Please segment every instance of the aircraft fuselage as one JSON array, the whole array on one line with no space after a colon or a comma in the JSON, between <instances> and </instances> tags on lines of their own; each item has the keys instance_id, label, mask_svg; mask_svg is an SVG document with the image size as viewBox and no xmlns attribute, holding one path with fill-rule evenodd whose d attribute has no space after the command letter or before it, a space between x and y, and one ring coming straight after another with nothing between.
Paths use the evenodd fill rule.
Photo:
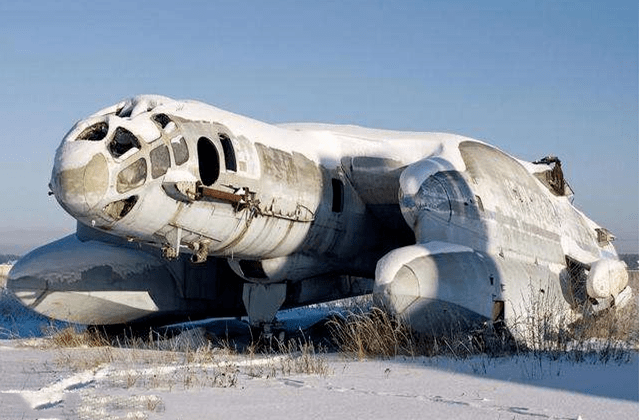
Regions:
<instances>
[{"instance_id":1,"label":"aircraft fuselage","mask_svg":"<svg viewBox=\"0 0 640 420\"><path fill-rule=\"evenodd\" d=\"M351 276L375 279L374 293L386 307L410 318L417 329L436 329L442 319L493 320L519 316L541 291L559 298L565 308L575 309L591 299L612 302L627 284L611 242L612 236L571 205L572 191L563 177L559 160L550 158L534 163L523 162L485 143L452 134L398 132L347 126L308 124L273 126L199 103L145 95L103 110L75 125L57 151L50 187L61 205L82 224L102 232L157 251L167 262L188 255L198 264L211 257L225 259L241 283L246 282L241 295L249 314L265 321L285 300L290 306L371 291L353 284ZM332 279L340 279L341 294L320 291ZM191 277L167 269L180 285ZM306 295L298 290L294 299L290 290L310 284ZM19 289L20 277L17 267L12 284ZM89 320L92 315L75 314L74 320ZM60 318L50 302L48 315Z\"/></svg>"}]
</instances>

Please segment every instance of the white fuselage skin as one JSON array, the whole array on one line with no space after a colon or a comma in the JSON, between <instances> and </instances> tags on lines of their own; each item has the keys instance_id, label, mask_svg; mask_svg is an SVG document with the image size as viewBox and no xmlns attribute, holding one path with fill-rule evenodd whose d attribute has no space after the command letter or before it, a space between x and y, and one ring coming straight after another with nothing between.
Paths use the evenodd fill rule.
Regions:
<instances>
[{"instance_id":1,"label":"white fuselage skin","mask_svg":"<svg viewBox=\"0 0 640 420\"><path fill-rule=\"evenodd\" d=\"M392 283L398 270L413 257L451 253L481 253L479 260L495 257L498 274L508 277L522 265L533 272L544 266L546 271L531 275L544 277L551 273L556 279L567 266L567 257L587 267L601 259L618 259L610 240L599 237L601 228L573 207L566 194L555 194L539 178L553 166L520 161L484 143L452 134L400 132L318 124L270 125L193 101L178 101L158 96L140 96L106 109L76 124L63 140L56 155L50 186L60 204L81 223L127 239L148 243L163 249L169 258L186 249L200 257L208 255L227 258L235 272L250 282L272 283L287 280L295 281L330 273L373 277L378 263L376 283L381 289ZM494 284L492 274L490 294L499 301L506 285ZM443 298L438 288L417 290L417 296ZM491 300L476 311L489 318ZM512 288L515 297L522 289Z\"/></svg>"},{"instance_id":2,"label":"white fuselage skin","mask_svg":"<svg viewBox=\"0 0 640 420\"><path fill-rule=\"evenodd\" d=\"M363 156L391 159L403 167L429 156L446 156L445 166L436 169L465 171L458 147L460 141L474 141L460 136L435 133L411 133L322 125L274 126L234 114L197 102L176 101L161 97L139 97L130 102L108 108L79 123L67 134L57 152L50 186L63 207L82 223L134 240L165 245L176 227L182 229L180 243L185 246L203 239L209 240L209 255L254 259L267 259L287 256L301 250L326 190L320 167L330 171L332 176L348 184L341 158ZM528 213L538 215L538 221L528 221L553 234L558 245L563 247L562 253L593 261L599 258L602 250L595 246L595 232L589 225L596 226L575 209L565 197L555 197L540 185L539 191L520 193L528 195L546 195L545 199L531 202L544 207ZM251 205L237 212L233 203L222 201L180 201L167 194L164 184L201 181L196 143L206 130L218 156L219 175L211 186L229 193L245 188L252 192L259 203L251 216ZM116 127L124 127L139 139L139 147L133 147L117 158L107 150ZM488 234L482 248L493 251L524 253L518 246L501 243L498 222L490 217ZM518 209L491 197L492 191L481 191L486 212L497 206L513 220L522 219ZM152 177L150 152L164 146L169 151L170 162L157 178ZM117 175L144 158L146 171L138 182L122 186ZM124 218L114 217L105 210L110 204L137 195L137 202ZM404 175L405 194L417 189L425 178L436 171L417 167L416 176ZM89 127L104 121L109 129L101 140L79 140L78 136ZM236 170L225 168L224 148L220 143L219 134L227 135L235 152ZM189 159L177 166L174 147L184 137ZM160 113L172 120L163 128L151 118ZM265 154L274 150L278 156L267 156L269 167L265 168ZM126 117L120 117L123 107L129 107ZM552 254L543 260L556 259ZM418 242L431 239L418 237ZM461 238L453 243L467 242ZM514 194L519 194L514 182ZM302 156L297 161L292 155ZM612 247L604 250L614 252Z\"/></svg>"},{"instance_id":3,"label":"white fuselage skin","mask_svg":"<svg viewBox=\"0 0 640 420\"><path fill-rule=\"evenodd\" d=\"M333 131L334 126L294 127L278 127L233 114L201 103L176 101L161 97L139 97L130 102L110 107L80 122L67 134L57 152L50 185L60 204L80 222L115 235L163 246L198 248L204 241L209 255L260 261L273 272L272 280L283 278L274 271L291 270L290 264L281 259L297 254L297 265L307 265L308 259L327 254L358 265L358 256L372 246L387 251L393 247L394 239L386 234L389 247L373 243L383 240L376 231L380 226L367 221L365 205L350 188L348 176L341 160L345 156L378 157L394 161L398 167L406 166L419 158L438 153L460 141L461 137L443 134L399 133L346 127L343 133ZM220 171L209 187L232 194L239 190L253 192L253 204L238 210L236 204L222 200L182 200L169 192L174 184L191 185L203 181L197 142L206 135ZM110 144L120 126L136 136L138 144L117 157L110 150ZM166 147L171 161L164 173L154 178L152 153ZM332 211L332 178L342 185L343 211ZM230 139L235 157L235 168L229 168L221 136ZM189 158L180 164L176 163L177 146L184 139ZM135 196L134 206L122 218L115 203L122 203ZM99 140L85 139L96 125L105 130ZM141 176L122 173L137 165L146 169ZM158 114L166 115L171 121L164 126L153 119ZM361 271L372 274L374 266ZM201 156L203 167L210 162ZM299 276L308 276L303 269Z\"/></svg>"}]
</instances>

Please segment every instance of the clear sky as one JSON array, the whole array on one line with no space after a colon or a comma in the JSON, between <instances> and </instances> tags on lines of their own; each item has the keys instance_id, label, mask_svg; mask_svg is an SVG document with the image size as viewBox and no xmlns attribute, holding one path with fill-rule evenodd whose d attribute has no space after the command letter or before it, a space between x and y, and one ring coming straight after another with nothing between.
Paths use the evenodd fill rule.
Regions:
<instances>
[{"instance_id":1,"label":"clear sky","mask_svg":"<svg viewBox=\"0 0 640 420\"><path fill-rule=\"evenodd\" d=\"M104 1L5 1L0 4L0 118L0 252L20 252L76 229L74 222L47 193L54 152L63 136L76 121L121 99L143 93L158 93L180 99L197 99L228 110L269 122L317 122L341 123L400 130L453 132L486 141L528 161L552 154L561 157L565 173L576 193L575 204L597 222L615 232L620 252L638 251L638 1L348 1L124 1Z\"/></svg>"}]
</instances>

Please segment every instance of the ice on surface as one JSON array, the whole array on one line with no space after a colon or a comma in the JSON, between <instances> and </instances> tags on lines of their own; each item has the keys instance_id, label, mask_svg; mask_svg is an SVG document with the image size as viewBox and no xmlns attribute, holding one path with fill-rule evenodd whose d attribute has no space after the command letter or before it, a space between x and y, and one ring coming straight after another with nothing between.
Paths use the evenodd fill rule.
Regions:
<instances>
[{"instance_id":1,"label":"ice on surface","mask_svg":"<svg viewBox=\"0 0 640 420\"><path fill-rule=\"evenodd\" d=\"M18 261L11 270L10 275L13 278L28 277L45 278L54 280L71 282L79 280L83 271L93 268L102 262L109 265L113 271L123 278L130 274L140 272L153 266L160 266L162 262L143 253L97 241L82 242L74 234L35 250ZM75 266L75 271L69 272L69 265ZM38 263L32 263L32 259Z\"/></svg>"}]
</instances>

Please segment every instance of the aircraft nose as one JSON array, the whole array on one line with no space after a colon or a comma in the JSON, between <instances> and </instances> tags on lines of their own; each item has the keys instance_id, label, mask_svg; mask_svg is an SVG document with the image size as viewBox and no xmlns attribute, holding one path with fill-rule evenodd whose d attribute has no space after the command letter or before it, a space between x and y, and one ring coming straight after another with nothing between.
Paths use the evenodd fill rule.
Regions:
<instances>
[{"instance_id":1,"label":"aircraft nose","mask_svg":"<svg viewBox=\"0 0 640 420\"><path fill-rule=\"evenodd\" d=\"M63 207L71 214L76 217L87 216L91 211L100 201L107 191L109 179L109 173L106 159L102 153L96 153L90 158L86 164L75 164L72 162L61 162L55 165L52 175L51 188L56 198Z\"/></svg>"}]
</instances>

